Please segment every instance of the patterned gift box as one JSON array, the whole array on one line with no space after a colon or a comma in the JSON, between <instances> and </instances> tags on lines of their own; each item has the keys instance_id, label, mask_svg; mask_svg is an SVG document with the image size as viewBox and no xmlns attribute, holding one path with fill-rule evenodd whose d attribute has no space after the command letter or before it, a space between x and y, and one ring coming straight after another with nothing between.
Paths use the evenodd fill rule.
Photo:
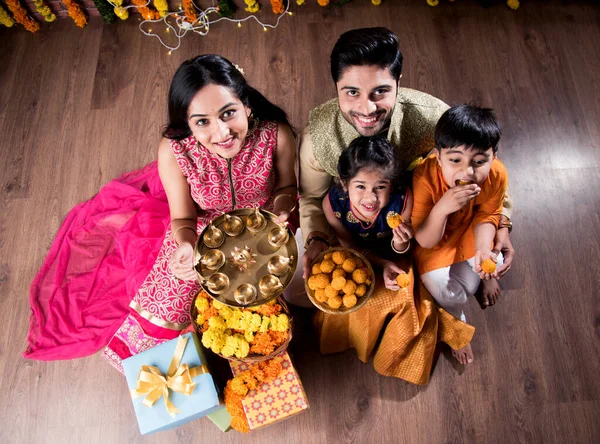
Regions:
<instances>
[{"instance_id":1,"label":"patterned gift box","mask_svg":"<svg viewBox=\"0 0 600 444\"><path fill-rule=\"evenodd\" d=\"M164 398L159 398L150 408L143 404L146 395L137 396L133 397L133 404L141 434L152 433L173 428L188 422L218 411L222 409L212 376L207 372L193 377L192 381L196 384L190 395L169 390L169 400L180 412L171 416L167 410ZM123 365L129 389L135 390L142 366L156 366L162 374L166 375L177 348L179 337L164 343L124 360ZM181 358L180 365L186 364L191 368L206 365L206 360L200 344L195 333L188 333L181 336L181 339L187 337L188 341Z\"/></svg>"},{"instance_id":2,"label":"patterned gift box","mask_svg":"<svg viewBox=\"0 0 600 444\"><path fill-rule=\"evenodd\" d=\"M280 355L283 359L282 366L282 371L279 376L270 382L261 384L258 388L249 392L242 402L245 413L251 430L262 427L304 411L310 407L301 382L287 352ZM234 361L230 361L230 365L234 376L250 368L251 364Z\"/></svg>"}]
</instances>

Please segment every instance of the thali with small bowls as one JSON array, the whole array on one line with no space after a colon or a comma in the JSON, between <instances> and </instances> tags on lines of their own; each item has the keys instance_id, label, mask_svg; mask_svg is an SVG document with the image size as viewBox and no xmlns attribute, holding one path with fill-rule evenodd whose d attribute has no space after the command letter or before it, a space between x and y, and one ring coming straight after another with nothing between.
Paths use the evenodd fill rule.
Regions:
<instances>
[{"instance_id":1,"label":"thali with small bowls","mask_svg":"<svg viewBox=\"0 0 600 444\"><path fill-rule=\"evenodd\" d=\"M278 224L274 214L259 208L233 210L214 219L199 235L194 252L194 259L196 274L204 289L215 299L224 304L235 307L249 307L261 305L272 300L282 294L291 281L296 270L298 258L297 244L294 235L287 224Z\"/></svg>"}]
</instances>

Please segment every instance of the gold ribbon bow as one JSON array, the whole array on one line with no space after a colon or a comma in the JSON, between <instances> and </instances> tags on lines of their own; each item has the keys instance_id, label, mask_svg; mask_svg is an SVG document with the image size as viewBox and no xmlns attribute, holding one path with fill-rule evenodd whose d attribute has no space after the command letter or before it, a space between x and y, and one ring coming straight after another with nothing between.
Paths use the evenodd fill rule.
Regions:
<instances>
[{"instance_id":1,"label":"gold ribbon bow","mask_svg":"<svg viewBox=\"0 0 600 444\"><path fill-rule=\"evenodd\" d=\"M130 391L133 399L143 395L148 394L142 403L150 409L161 396L164 397L166 409L171 416L181 413L169 399L169 389L187 395L191 395L196 385L193 381L194 377L208 372L206 365L197 366L190 369L187 363L179 366L189 338L180 336L177 343L175 352L167 372L166 377L156 366L143 365L140 371L136 385L136 389Z\"/></svg>"}]
</instances>

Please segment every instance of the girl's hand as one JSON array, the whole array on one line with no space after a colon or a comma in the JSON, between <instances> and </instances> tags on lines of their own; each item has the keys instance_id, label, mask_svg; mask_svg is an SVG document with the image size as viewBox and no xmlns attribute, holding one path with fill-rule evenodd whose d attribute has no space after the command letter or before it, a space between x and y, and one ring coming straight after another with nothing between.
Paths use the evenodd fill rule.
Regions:
<instances>
[{"instance_id":1,"label":"girl's hand","mask_svg":"<svg viewBox=\"0 0 600 444\"><path fill-rule=\"evenodd\" d=\"M493 252L489 250L477 250L474 257L474 268L475 272L479 274L480 278L484 280L488 280L496 277L496 272L492 273L486 273L482 270L481 263L487 259L491 259L495 264L497 261L497 255Z\"/></svg>"},{"instance_id":2,"label":"girl's hand","mask_svg":"<svg viewBox=\"0 0 600 444\"><path fill-rule=\"evenodd\" d=\"M385 287L390 290L398 290L400 289L396 281L398 274L405 273L402 269L392 262L386 261L383 265L383 275Z\"/></svg>"},{"instance_id":3,"label":"girl's hand","mask_svg":"<svg viewBox=\"0 0 600 444\"><path fill-rule=\"evenodd\" d=\"M186 280L196 280L196 274L193 265L193 254L194 256L193 246L187 242L183 242L173 253L169 262L169 267L174 276L179 279Z\"/></svg>"},{"instance_id":4,"label":"girl's hand","mask_svg":"<svg viewBox=\"0 0 600 444\"><path fill-rule=\"evenodd\" d=\"M414 236L412 225L408 221L403 220L399 226L392 230L393 234L393 237L395 244L403 244L405 248L406 245Z\"/></svg>"},{"instance_id":5,"label":"girl's hand","mask_svg":"<svg viewBox=\"0 0 600 444\"><path fill-rule=\"evenodd\" d=\"M455 186L446 191L441 199L436 205L442 210L444 214L449 215L458 211L470 201L477 197L481 193L481 188L475 184L470 184L468 185L461 185Z\"/></svg>"}]
</instances>

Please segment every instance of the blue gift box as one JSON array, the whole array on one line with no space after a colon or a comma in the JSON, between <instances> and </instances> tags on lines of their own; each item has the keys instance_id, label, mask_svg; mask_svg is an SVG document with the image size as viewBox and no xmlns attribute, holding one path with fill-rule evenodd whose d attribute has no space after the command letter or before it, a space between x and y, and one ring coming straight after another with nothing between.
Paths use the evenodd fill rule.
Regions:
<instances>
[{"instance_id":1,"label":"blue gift box","mask_svg":"<svg viewBox=\"0 0 600 444\"><path fill-rule=\"evenodd\" d=\"M218 395L212 377L208 372L194 377L193 381L196 385L190 396L170 390L169 399L180 412L173 416L167 411L163 397L157 400L152 407L148 407L143 404L146 395L141 395L132 399L141 435L170 429L179 426L217 411L221 408ZM156 366L165 376L173 358L179 338L177 338L140 353L123 361L123 366L130 391L136 389L136 385L140 371L143 365ZM207 364L206 360L197 337L195 333L186 333L180 337L189 337L182 357L180 365L187 364L191 368Z\"/></svg>"}]
</instances>

